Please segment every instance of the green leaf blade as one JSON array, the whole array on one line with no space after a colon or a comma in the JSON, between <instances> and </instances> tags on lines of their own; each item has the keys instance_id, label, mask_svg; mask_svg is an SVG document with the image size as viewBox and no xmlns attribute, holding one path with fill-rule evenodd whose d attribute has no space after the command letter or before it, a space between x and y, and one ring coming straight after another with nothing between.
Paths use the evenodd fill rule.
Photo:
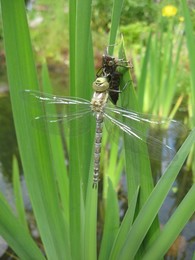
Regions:
<instances>
[{"instance_id":1,"label":"green leaf blade","mask_svg":"<svg viewBox=\"0 0 195 260\"><path fill-rule=\"evenodd\" d=\"M30 259L28 260L38 259L40 260L45 259L43 255L40 250L31 237L29 233L26 229L16 217L14 216L9 207L4 201L0 195L0 206L1 210L0 215L0 235L2 235L9 245L21 259Z\"/></svg>"}]
</instances>

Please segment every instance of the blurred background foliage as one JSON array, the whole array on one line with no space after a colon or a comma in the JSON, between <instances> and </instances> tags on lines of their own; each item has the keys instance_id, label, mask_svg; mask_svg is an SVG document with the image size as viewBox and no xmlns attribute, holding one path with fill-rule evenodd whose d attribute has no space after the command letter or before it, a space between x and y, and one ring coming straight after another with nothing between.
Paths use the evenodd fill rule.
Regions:
<instances>
[{"instance_id":1,"label":"blurred background foliage","mask_svg":"<svg viewBox=\"0 0 195 260\"><path fill-rule=\"evenodd\" d=\"M37 64L41 64L46 59L51 72L55 71L57 75L65 72L65 76L68 76L68 36L68 2L61 0L56 2L49 0L26 0L28 18L32 41ZM174 24L173 32L175 32L175 42L176 44L178 35L184 33L182 16L181 13L180 1L176 0L168 1L142 1L124 0L124 3L121 18L119 32L123 34L127 51L127 56L132 56L140 63L145 51L147 42L150 32L156 33L160 31L166 33L170 26L170 23ZM108 44L108 35L111 23L111 7L112 0L105 1L101 0L94 0L92 6L92 13L91 26L94 45L95 62L97 68L101 62L101 56ZM186 81L188 76L187 52L184 45L181 52L182 53L179 65L184 68L185 72L180 80L180 85L186 85ZM162 16L162 8L170 4L175 6L177 10L176 14L172 17ZM195 5L193 1L188 1L194 28L195 28ZM0 57L4 56L2 38L3 40L2 29L2 24L0 21ZM62 81L69 79L63 79L58 76L55 79L55 86L61 85ZM0 70L3 71L3 57L0 64Z\"/></svg>"},{"instance_id":2,"label":"blurred background foliage","mask_svg":"<svg viewBox=\"0 0 195 260\"><path fill-rule=\"evenodd\" d=\"M49 0L26 0L27 11L28 15L29 25L31 29L31 36L37 60L41 60L47 58L48 60L57 62L62 61L67 62L68 48L68 5L67 1L59 0L56 2ZM119 31L125 36L125 41L129 46L126 51L135 49L140 51L146 41L151 30L155 32L159 30L159 26L163 26L165 33L170 21L169 17L163 17L166 19L162 19L162 8L168 4L174 5L177 9L177 14L170 19L175 19L175 27L179 26L182 22L179 1L175 0L169 1L142 1L124 0L124 3L121 18ZM101 46L102 51L107 45L107 36L110 29L111 19L110 21L112 0L105 1L101 0L94 0L92 6L92 14L91 25L94 43L94 49L97 50ZM191 13L192 20L195 28L195 3L192 1L188 1ZM2 23L0 23L0 46L2 50ZM56 29L51 29L51 27Z\"/></svg>"}]
</instances>

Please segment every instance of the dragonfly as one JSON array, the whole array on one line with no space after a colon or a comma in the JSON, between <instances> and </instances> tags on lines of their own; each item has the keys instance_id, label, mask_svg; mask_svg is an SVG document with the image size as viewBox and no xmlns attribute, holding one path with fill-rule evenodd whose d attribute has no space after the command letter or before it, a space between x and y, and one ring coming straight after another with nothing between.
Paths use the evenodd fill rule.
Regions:
<instances>
[{"instance_id":1,"label":"dragonfly","mask_svg":"<svg viewBox=\"0 0 195 260\"><path fill-rule=\"evenodd\" d=\"M118 133L121 133L126 138L131 141L131 147L127 147L127 149L132 150L134 153L141 154L148 156L147 150L145 154L145 152L142 145L147 145L148 149L151 153L151 157L154 158L161 156L163 146L163 153L167 155L168 158L172 158L175 154L174 149L168 145L164 143L157 137L152 136L148 130L151 126L156 127L166 126L169 125L169 131L176 135L187 133L184 125L178 121L167 119L159 119L157 116L147 115L133 111L114 105L109 99L109 94L112 89L110 86L110 82L107 76L103 77L101 76L96 78L92 85L94 92L91 100L87 100L79 97L66 97L43 93L31 90L25 90L26 95L32 98L35 103L43 105L46 112L51 106L62 108L60 113L47 113L34 117L35 121L51 125L62 124L64 128L71 129L71 124L77 120L80 132L87 125L83 122L93 119L95 123L94 157L93 189L98 187L100 171L100 160L102 141L103 126L104 124L111 135L113 140Z\"/></svg>"},{"instance_id":2,"label":"dragonfly","mask_svg":"<svg viewBox=\"0 0 195 260\"><path fill-rule=\"evenodd\" d=\"M97 77L107 77L109 84L109 96L111 101L116 105L116 104L118 100L120 91L119 88L120 83L121 79L123 73L118 71L117 68L120 67L127 68L132 68L132 66L130 66L130 62L123 59L118 59L108 54L108 47L106 51L103 55L102 58L102 65L101 67L96 74Z\"/></svg>"}]
</instances>

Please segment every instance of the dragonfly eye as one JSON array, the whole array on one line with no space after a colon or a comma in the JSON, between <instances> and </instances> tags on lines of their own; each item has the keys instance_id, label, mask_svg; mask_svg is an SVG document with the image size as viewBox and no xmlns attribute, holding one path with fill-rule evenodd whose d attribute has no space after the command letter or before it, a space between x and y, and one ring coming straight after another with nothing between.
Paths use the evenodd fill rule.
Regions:
<instances>
[{"instance_id":1,"label":"dragonfly eye","mask_svg":"<svg viewBox=\"0 0 195 260\"><path fill-rule=\"evenodd\" d=\"M110 60L108 63L108 66L112 66L116 63L115 62L114 60Z\"/></svg>"},{"instance_id":2,"label":"dragonfly eye","mask_svg":"<svg viewBox=\"0 0 195 260\"><path fill-rule=\"evenodd\" d=\"M92 86L94 90L98 92L102 92L108 89L109 88L109 84L106 78L104 77L99 77L93 82L93 86Z\"/></svg>"}]
</instances>

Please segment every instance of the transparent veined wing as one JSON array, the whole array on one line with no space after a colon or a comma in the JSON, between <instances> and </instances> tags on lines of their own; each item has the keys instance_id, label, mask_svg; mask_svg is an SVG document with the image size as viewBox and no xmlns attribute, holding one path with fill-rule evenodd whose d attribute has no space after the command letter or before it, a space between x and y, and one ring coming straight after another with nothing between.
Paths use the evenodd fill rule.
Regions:
<instances>
[{"instance_id":1,"label":"transparent veined wing","mask_svg":"<svg viewBox=\"0 0 195 260\"><path fill-rule=\"evenodd\" d=\"M58 96L37 91L25 90L25 98L28 103L26 104L35 107L40 107L37 109L38 113L35 112L34 117L33 124L37 129L45 128L45 125L47 125L47 128L50 133L58 134L59 132L56 126L59 125L61 131L65 131L65 134L69 136L73 136L81 134L84 132L89 131L89 123L91 119L92 115L90 101L81 98L73 97L68 97ZM74 125L76 121L76 126Z\"/></svg>"},{"instance_id":2,"label":"transparent veined wing","mask_svg":"<svg viewBox=\"0 0 195 260\"><path fill-rule=\"evenodd\" d=\"M125 147L125 149L130 150L136 153L148 156L148 151L151 158L157 160L162 160L170 161L174 156L176 152L175 149L175 144L173 144L174 140L179 137L183 137L187 134L188 130L183 124L178 121L164 118L159 119L159 117L135 112L124 109L123 108L110 106L106 106L104 111L105 123L106 127L109 132L111 136L116 135L122 135L129 140L131 145ZM143 146L143 144L147 144L146 150Z\"/></svg>"}]
</instances>

